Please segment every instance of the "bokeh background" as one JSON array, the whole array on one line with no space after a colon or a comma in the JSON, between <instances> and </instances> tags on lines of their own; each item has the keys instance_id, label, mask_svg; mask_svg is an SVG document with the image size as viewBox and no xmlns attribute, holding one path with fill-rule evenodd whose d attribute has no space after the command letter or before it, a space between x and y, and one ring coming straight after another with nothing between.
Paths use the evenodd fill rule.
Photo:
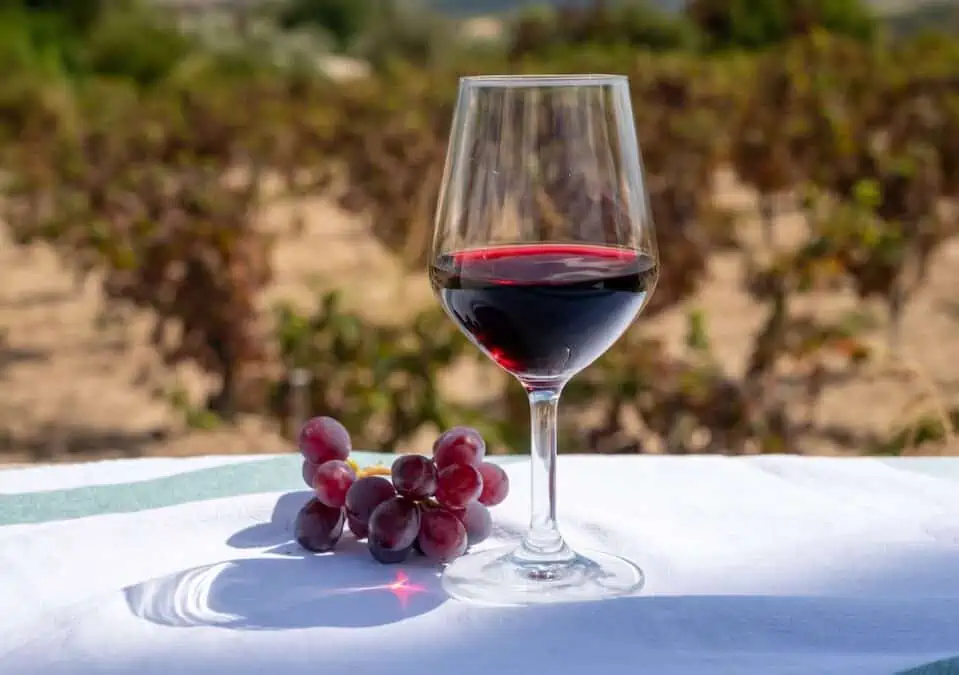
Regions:
<instances>
[{"instance_id":1,"label":"bokeh background","mask_svg":"<svg viewBox=\"0 0 959 675\"><path fill-rule=\"evenodd\" d=\"M464 341L433 300L425 276L425 256L458 77L463 74L608 72L629 74L664 271L650 310L614 349L567 388L562 408L563 452L640 453L955 454L959 409L959 13L955 3L914 0L621 0L542 3L501 0L0 0L0 463L75 461L102 457L284 451L300 421L312 414L336 415L353 431L355 448L426 452L439 429L462 422L481 428L496 452L526 452L527 410L524 392Z\"/></svg>"}]
</instances>

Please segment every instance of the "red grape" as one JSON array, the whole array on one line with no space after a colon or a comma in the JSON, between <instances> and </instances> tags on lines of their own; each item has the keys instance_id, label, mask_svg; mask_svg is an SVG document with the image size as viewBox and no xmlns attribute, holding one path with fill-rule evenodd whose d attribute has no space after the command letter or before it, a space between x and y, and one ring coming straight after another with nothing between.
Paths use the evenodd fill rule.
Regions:
<instances>
[{"instance_id":1,"label":"red grape","mask_svg":"<svg viewBox=\"0 0 959 675\"><path fill-rule=\"evenodd\" d=\"M359 520L347 512L347 523L349 528L357 539L363 539L367 537L369 532L367 524Z\"/></svg>"},{"instance_id":2,"label":"red grape","mask_svg":"<svg viewBox=\"0 0 959 675\"><path fill-rule=\"evenodd\" d=\"M373 512L369 521L368 545L374 558L383 563L403 562L411 552L420 527L420 511L416 503L402 497L395 497L380 504Z\"/></svg>"},{"instance_id":3,"label":"red grape","mask_svg":"<svg viewBox=\"0 0 959 675\"><path fill-rule=\"evenodd\" d=\"M325 505L337 508L344 506L347 492L355 481L356 475L352 467L344 461L338 460L331 460L319 466L315 473L313 485L317 498Z\"/></svg>"},{"instance_id":4,"label":"red grape","mask_svg":"<svg viewBox=\"0 0 959 675\"><path fill-rule=\"evenodd\" d=\"M419 547L426 557L438 562L447 563L466 552L467 544L467 532L462 522L451 512L440 509L429 509L422 512L418 538Z\"/></svg>"},{"instance_id":5,"label":"red grape","mask_svg":"<svg viewBox=\"0 0 959 675\"><path fill-rule=\"evenodd\" d=\"M412 545L400 550L392 550L386 548L376 540L368 539L368 547L374 559L383 564L397 564L406 561L414 551L414 546Z\"/></svg>"},{"instance_id":6,"label":"red grape","mask_svg":"<svg viewBox=\"0 0 959 675\"><path fill-rule=\"evenodd\" d=\"M480 434L473 428L458 426L450 429L439 436L433 444L433 460L439 471L454 464L477 465L484 459L486 449L485 442Z\"/></svg>"},{"instance_id":7,"label":"red grape","mask_svg":"<svg viewBox=\"0 0 959 675\"><path fill-rule=\"evenodd\" d=\"M479 503L489 507L498 505L505 500L509 492L509 481L508 476L504 470L499 466L495 464L484 462L478 468L483 480L483 489L478 499Z\"/></svg>"},{"instance_id":8,"label":"red grape","mask_svg":"<svg viewBox=\"0 0 959 675\"><path fill-rule=\"evenodd\" d=\"M302 477L307 486L311 488L313 487L313 479L317 468L317 466L308 460L304 459L302 466Z\"/></svg>"},{"instance_id":9,"label":"red grape","mask_svg":"<svg viewBox=\"0 0 959 675\"><path fill-rule=\"evenodd\" d=\"M367 526L371 516L376 507L382 503L396 496L396 490L390 481L381 476L367 476L356 481L351 485L346 494L346 508L349 515L360 524Z\"/></svg>"},{"instance_id":10,"label":"red grape","mask_svg":"<svg viewBox=\"0 0 959 675\"><path fill-rule=\"evenodd\" d=\"M301 509L297 515L295 523L295 538L299 545L312 552L323 552L332 550L342 535L344 520L344 509L330 507L325 505L315 498L311 498Z\"/></svg>"},{"instance_id":11,"label":"red grape","mask_svg":"<svg viewBox=\"0 0 959 675\"><path fill-rule=\"evenodd\" d=\"M482 476L475 467L461 464L453 464L441 470L438 474L436 496L437 501L442 505L451 509L461 509L471 502L477 499L481 493L483 488Z\"/></svg>"},{"instance_id":12,"label":"red grape","mask_svg":"<svg viewBox=\"0 0 959 675\"><path fill-rule=\"evenodd\" d=\"M394 461L391 470L392 481L398 493L412 499L425 499L432 496L435 492L437 475L436 468L430 459L421 455L410 454L401 456Z\"/></svg>"},{"instance_id":13,"label":"red grape","mask_svg":"<svg viewBox=\"0 0 959 675\"><path fill-rule=\"evenodd\" d=\"M298 446L300 451L306 459L315 464L320 465L331 460L346 460L352 448L350 436L345 427L335 419L328 417L317 417L308 421L301 429L298 440Z\"/></svg>"},{"instance_id":14,"label":"red grape","mask_svg":"<svg viewBox=\"0 0 959 675\"><path fill-rule=\"evenodd\" d=\"M464 509L453 512L461 521L464 525L466 530L469 546L473 546L483 541L488 538L492 530L492 518L488 508L479 502L472 502Z\"/></svg>"}]
</instances>

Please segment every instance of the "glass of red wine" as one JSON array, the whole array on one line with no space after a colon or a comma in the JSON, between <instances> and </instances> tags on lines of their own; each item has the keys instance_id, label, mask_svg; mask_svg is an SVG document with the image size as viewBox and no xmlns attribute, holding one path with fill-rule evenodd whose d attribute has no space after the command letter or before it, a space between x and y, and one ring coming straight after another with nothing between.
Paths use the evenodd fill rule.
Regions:
<instances>
[{"instance_id":1,"label":"glass of red wine","mask_svg":"<svg viewBox=\"0 0 959 675\"><path fill-rule=\"evenodd\" d=\"M558 530L556 515L557 408L564 385L613 346L646 305L657 281L658 261L653 226L649 214L627 78L613 75L497 76L462 78L437 209L429 273L432 286L449 316L480 350L519 381L528 393L531 408L532 512L530 528L518 547L472 553L453 562L444 573L444 587L454 597L489 604L521 604L590 600L636 592L645 583L642 571L630 561L603 552L578 553L569 547Z\"/></svg>"}]
</instances>

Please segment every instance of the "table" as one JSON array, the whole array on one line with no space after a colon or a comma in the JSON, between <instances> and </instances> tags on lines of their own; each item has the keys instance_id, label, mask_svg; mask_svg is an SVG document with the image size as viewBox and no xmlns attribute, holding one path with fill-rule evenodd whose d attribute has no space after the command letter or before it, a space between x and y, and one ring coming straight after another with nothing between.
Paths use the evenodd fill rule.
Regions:
<instances>
[{"instance_id":1,"label":"table","mask_svg":"<svg viewBox=\"0 0 959 675\"><path fill-rule=\"evenodd\" d=\"M335 554L306 557L290 539L291 522L304 499L297 456L275 456L124 460L0 471L0 673L7 675L187 675L414 674L600 673L604 675L760 673L915 674L959 673L959 476L959 460L759 457L562 456L559 469L559 510L564 532L574 545L612 550L640 562L649 584L639 596L598 603L525 608L480 608L446 599L437 583L438 571L421 561L390 568L373 562L361 544L345 538ZM494 510L497 540L516 538L528 516L528 462L523 457L503 459L514 489L509 499ZM390 460L382 455L353 453L361 464Z\"/></svg>"}]
</instances>

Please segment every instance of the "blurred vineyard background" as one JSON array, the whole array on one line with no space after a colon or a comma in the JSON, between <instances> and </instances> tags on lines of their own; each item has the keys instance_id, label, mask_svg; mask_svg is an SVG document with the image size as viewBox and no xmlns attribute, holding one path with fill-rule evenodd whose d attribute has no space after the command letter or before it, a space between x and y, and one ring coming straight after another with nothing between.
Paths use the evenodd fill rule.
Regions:
<instances>
[{"instance_id":1,"label":"blurred vineyard background","mask_svg":"<svg viewBox=\"0 0 959 675\"><path fill-rule=\"evenodd\" d=\"M952 1L750 0L524 2L487 0L116 0L0 0L0 462L62 461L120 456L277 452L304 415L334 414L354 432L356 447L394 451L427 449L438 428L465 422L483 429L497 452L526 452L527 407L522 391L464 342L430 295L423 266L458 76L463 74L609 72L629 74L663 263L663 276L646 315L603 360L574 380L564 396L562 450L570 452L660 453L955 454L959 412L959 11Z\"/></svg>"}]
</instances>

